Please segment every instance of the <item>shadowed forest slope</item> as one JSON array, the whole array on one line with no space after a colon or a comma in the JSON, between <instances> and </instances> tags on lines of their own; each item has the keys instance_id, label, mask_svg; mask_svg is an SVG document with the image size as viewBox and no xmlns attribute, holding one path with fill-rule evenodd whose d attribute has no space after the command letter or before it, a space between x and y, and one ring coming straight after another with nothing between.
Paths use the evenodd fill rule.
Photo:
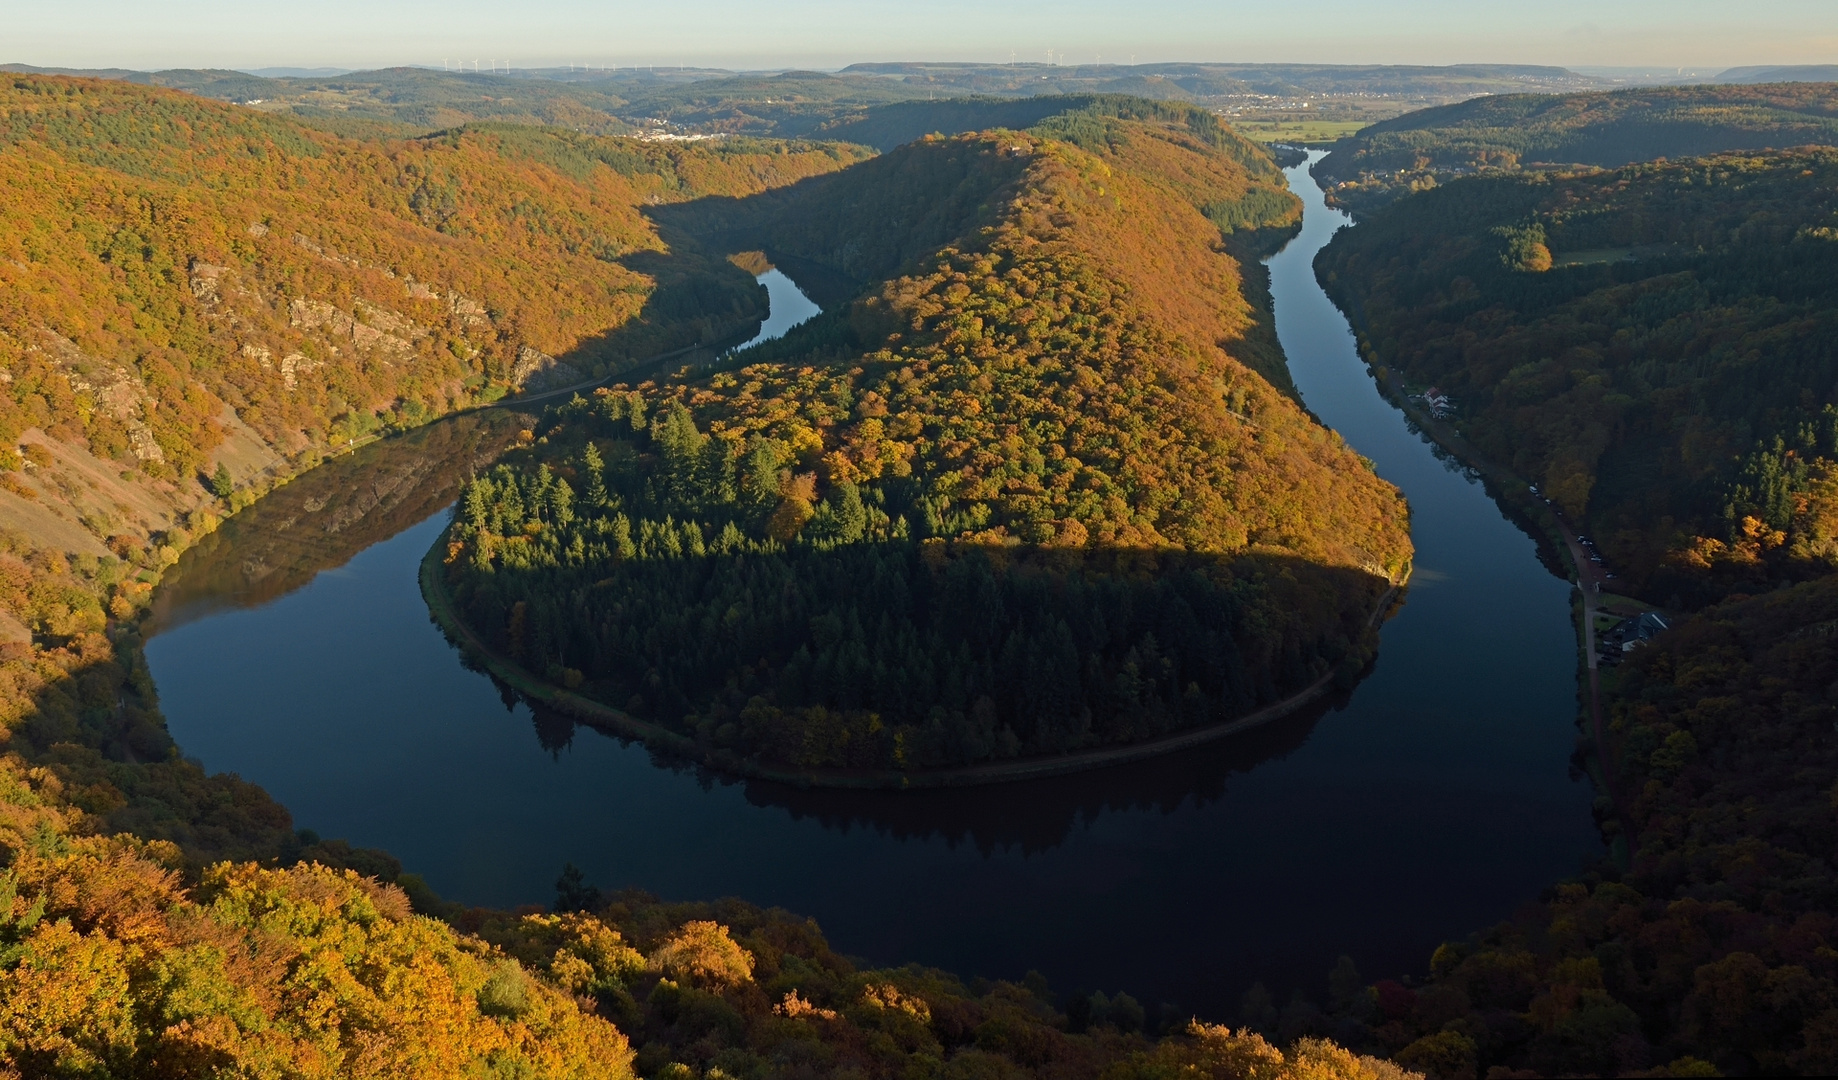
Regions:
<instances>
[{"instance_id":1,"label":"shadowed forest slope","mask_svg":"<svg viewBox=\"0 0 1838 1080\"><path fill-rule=\"evenodd\" d=\"M1696 157L1726 151L1838 145L1838 84L1801 82L1746 86L1670 87L1568 95L1503 94L1419 111L1373 125L1339 142L1317 168L1335 202L1361 214L1395 198L1465 174L1584 165L1612 168L1652 159Z\"/></svg>"},{"instance_id":2,"label":"shadowed forest slope","mask_svg":"<svg viewBox=\"0 0 1838 1080\"><path fill-rule=\"evenodd\" d=\"M1556 887L1511 923L1436 952L1433 984L1399 1001L1391 1047L1441 1038L1473 1070L1528 1068L1549 1075L1636 1073L1668 1060L1670 1073L1825 1074L1838 1067L1838 943L1830 918L1838 888L1830 854L1838 828L1833 723L1838 714L1838 660L1831 632L1838 614L1838 511L1833 478L1838 459L1838 152L1817 150L1655 163L1578 176L1470 178L1395 202L1335 239L1316 264L1325 285L1359 324L1368 361L1416 388L1437 385L1454 400L1452 423L1478 451L1533 482L1597 545L1628 590L1669 608L1673 627L1647 646L1609 652L1599 672L1605 729L1581 747L1611 777L1619 804L1598 800L1605 833L1626 833L1629 862Z\"/></svg>"},{"instance_id":3,"label":"shadowed forest slope","mask_svg":"<svg viewBox=\"0 0 1838 1080\"><path fill-rule=\"evenodd\" d=\"M1350 679L1371 655L1373 603L1407 572L1410 551L1402 502L1360 459L1251 368L1269 333L1208 210L1260 198L1295 213L1267 158L1247 167L1173 111L1133 118L1113 110L1059 116L1031 130L924 140L857 167L759 201L712 206L709 228L861 278L889 274L846 305L692 383L615 388L551 411L536 443L469 488L449 538L448 577L471 627L524 666L735 755L809 768L923 768L1118 743L1241 714L1337 670Z\"/></svg>"},{"instance_id":4,"label":"shadowed forest slope","mask_svg":"<svg viewBox=\"0 0 1838 1080\"><path fill-rule=\"evenodd\" d=\"M1360 316L1375 358L1418 386L1439 385L1457 401L1457 427L1481 450L1537 484L1592 536L1635 589L1656 603L1696 605L1724 592L1828 573L1836 566L1830 482L1838 404L1838 364L1831 347L1838 306L1838 244L1833 243L1838 156L1827 151L1638 166L1582 177L1476 179L1402 201L1338 238L1317 262L1330 290Z\"/></svg>"}]
</instances>

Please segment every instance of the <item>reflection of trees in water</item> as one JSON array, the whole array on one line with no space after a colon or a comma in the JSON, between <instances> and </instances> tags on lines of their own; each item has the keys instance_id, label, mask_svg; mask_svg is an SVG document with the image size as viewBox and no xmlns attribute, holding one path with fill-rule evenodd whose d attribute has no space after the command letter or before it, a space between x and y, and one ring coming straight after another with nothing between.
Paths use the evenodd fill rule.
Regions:
<instances>
[{"instance_id":1,"label":"reflection of trees in water","mask_svg":"<svg viewBox=\"0 0 1838 1080\"><path fill-rule=\"evenodd\" d=\"M516 411L493 409L455 416L364 447L331 460L280 487L197 542L165 578L155 598L152 627L155 634L227 607L258 607L306 585L318 572L342 566L359 552L429 518L451 502L467 477L490 464L530 420Z\"/></svg>"},{"instance_id":2,"label":"reflection of trees in water","mask_svg":"<svg viewBox=\"0 0 1838 1080\"><path fill-rule=\"evenodd\" d=\"M1407 430L1418 437L1429 449L1431 453L1448 471L1462 476L1470 482L1480 484L1507 520L1533 541L1539 562L1552 576L1565 581L1570 581L1570 573L1549 532L1533 521L1518 496L1508 497L1500 488L1495 478L1461 460L1455 453L1440 443L1405 411L1403 415Z\"/></svg>"},{"instance_id":3,"label":"reflection of trees in water","mask_svg":"<svg viewBox=\"0 0 1838 1080\"><path fill-rule=\"evenodd\" d=\"M993 785L898 792L807 788L716 773L693 761L650 750L654 765L695 775L704 790L743 782L746 799L756 806L785 808L794 820L813 819L827 829L870 828L899 841L942 839L952 848L969 841L985 856L1017 847L1024 854L1042 853L1064 844L1076 825L1093 823L1104 811L1155 810L1170 815L1188 804L1202 807L1223 797L1229 777L1290 753L1306 742L1320 718L1347 705L1351 693L1339 693L1258 728L1208 744L1138 762L1044 779ZM578 726L631 746L632 740L582 724L568 716L532 702L533 723L539 744L556 756L571 745ZM516 691L498 682L508 708L517 701Z\"/></svg>"}]
</instances>

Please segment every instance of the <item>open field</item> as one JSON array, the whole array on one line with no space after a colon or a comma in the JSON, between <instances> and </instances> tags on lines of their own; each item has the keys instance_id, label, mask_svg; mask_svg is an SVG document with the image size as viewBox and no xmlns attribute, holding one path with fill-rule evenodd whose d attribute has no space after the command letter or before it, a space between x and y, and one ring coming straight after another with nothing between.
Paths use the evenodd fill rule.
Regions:
<instances>
[{"instance_id":1,"label":"open field","mask_svg":"<svg viewBox=\"0 0 1838 1080\"><path fill-rule=\"evenodd\" d=\"M1248 138L1265 143L1280 142L1307 145L1326 145L1358 132L1369 124L1363 121L1335 120L1310 118L1302 119L1281 118L1264 120L1236 120L1232 126Z\"/></svg>"}]
</instances>

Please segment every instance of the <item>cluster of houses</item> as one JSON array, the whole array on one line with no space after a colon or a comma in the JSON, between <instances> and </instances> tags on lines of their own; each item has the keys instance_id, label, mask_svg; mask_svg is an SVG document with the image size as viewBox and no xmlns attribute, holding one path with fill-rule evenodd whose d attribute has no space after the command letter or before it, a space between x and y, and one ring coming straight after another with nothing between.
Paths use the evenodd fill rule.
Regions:
<instances>
[{"instance_id":1,"label":"cluster of houses","mask_svg":"<svg viewBox=\"0 0 1838 1080\"><path fill-rule=\"evenodd\" d=\"M1668 620L1658 612L1648 611L1636 617L1624 619L1613 627L1597 636L1598 662L1604 666L1613 666L1619 663L1625 654L1649 642L1658 634L1670 628Z\"/></svg>"},{"instance_id":2,"label":"cluster of houses","mask_svg":"<svg viewBox=\"0 0 1838 1080\"><path fill-rule=\"evenodd\" d=\"M1438 387L1431 387L1418 397L1432 417L1437 420L1447 420L1453 413L1455 408L1454 404L1447 394Z\"/></svg>"}]
</instances>

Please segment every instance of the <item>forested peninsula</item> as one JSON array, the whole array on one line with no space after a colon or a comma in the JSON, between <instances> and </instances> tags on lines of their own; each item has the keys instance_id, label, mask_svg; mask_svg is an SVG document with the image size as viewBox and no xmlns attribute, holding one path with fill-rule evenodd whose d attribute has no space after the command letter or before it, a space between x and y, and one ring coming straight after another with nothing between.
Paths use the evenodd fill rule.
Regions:
<instances>
[{"instance_id":1,"label":"forested peninsula","mask_svg":"<svg viewBox=\"0 0 1838 1080\"><path fill-rule=\"evenodd\" d=\"M527 671L689 740L711 764L791 770L820 782L837 773L903 774L1128 743L1225 721L1336 679L1347 686L1372 658L1380 609L1410 568L1406 511L1394 488L1273 384L1282 360L1242 259L1299 213L1269 158L1196 108L1101 98L1026 129L923 139L868 162L758 198L683 204L661 217L677 226L861 283L857 295L779 341L740 354L695 380L617 384L550 410L522 448L468 486L446 539L436 586L448 594L471 636Z\"/></svg>"},{"instance_id":2,"label":"forested peninsula","mask_svg":"<svg viewBox=\"0 0 1838 1080\"><path fill-rule=\"evenodd\" d=\"M1607 832L1625 832L1629 862L1556 887L1514 921L1436 952L1433 981L1415 1000L1468 1042L1476 1065L1554 1073L1631 1073L1680 1055L1725 1074L1827 1074L1838 1068L1838 879L1830 860L1838 830L1838 644L1838 555L1833 476L1838 464L1838 326L1838 153L1817 149L1641 164L1610 171L1468 179L1396 201L1335 240L1317 259L1318 275L1359 326L1365 354L1386 384L1447 397L1445 424L1477 452L1534 488L1597 546L1612 576L1603 583L1663 608L1674 625L1645 648L1613 649L1601 670L1602 741L1585 736L1581 749L1614 784L1597 802Z\"/></svg>"}]
</instances>

